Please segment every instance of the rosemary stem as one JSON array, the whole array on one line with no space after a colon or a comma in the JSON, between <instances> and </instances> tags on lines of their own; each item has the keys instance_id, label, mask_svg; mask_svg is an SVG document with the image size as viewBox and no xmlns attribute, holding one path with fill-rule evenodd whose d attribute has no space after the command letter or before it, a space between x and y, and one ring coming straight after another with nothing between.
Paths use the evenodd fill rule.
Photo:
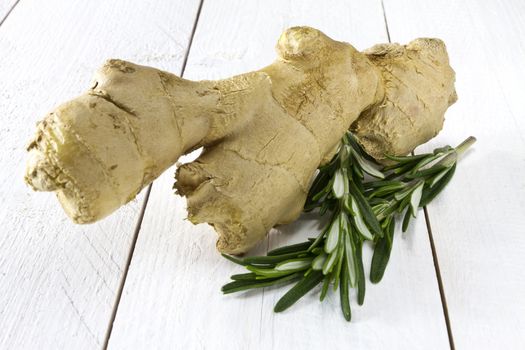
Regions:
<instances>
[{"instance_id":1,"label":"rosemary stem","mask_svg":"<svg viewBox=\"0 0 525 350\"><path fill-rule=\"evenodd\" d=\"M461 143L455 149L458 155L459 155L463 154L466 150L476 142L476 138L474 136L470 136Z\"/></svg>"}]
</instances>

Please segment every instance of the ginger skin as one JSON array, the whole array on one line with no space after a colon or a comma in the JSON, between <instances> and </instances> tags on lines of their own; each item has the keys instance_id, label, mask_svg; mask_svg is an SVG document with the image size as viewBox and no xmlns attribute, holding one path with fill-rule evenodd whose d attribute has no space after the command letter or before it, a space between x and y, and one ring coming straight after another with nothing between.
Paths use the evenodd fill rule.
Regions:
<instances>
[{"instance_id":1,"label":"ginger skin","mask_svg":"<svg viewBox=\"0 0 525 350\"><path fill-rule=\"evenodd\" d=\"M28 148L30 155L25 181L37 191L55 191L66 213L77 223L89 223L103 218L135 197L137 193L177 161L180 156L200 147L205 149L196 161L178 167L175 186L179 194L187 197L189 219L194 223L208 222L219 234L218 251L234 254L245 252L262 239L273 226L294 221L301 213L312 178L318 166L331 158L346 130L351 129L369 154L381 161L386 153L397 155L406 154L438 133L442 126L446 109L455 102L454 77L443 42L437 39L418 39L405 46L394 44L377 45L361 53L348 44L332 40L318 30L307 27L293 27L282 33L277 45L278 60L261 70L218 81L189 81L159 70L118 60L109 60L96 74L92 88L82 95L60 106L39 123L36 135Z\"/></svg>"}]
</instances>

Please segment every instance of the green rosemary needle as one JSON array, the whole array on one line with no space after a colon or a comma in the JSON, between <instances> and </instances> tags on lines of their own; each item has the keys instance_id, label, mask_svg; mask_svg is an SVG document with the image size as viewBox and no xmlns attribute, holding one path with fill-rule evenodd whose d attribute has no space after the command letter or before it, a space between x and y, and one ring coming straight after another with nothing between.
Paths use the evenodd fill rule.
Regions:
<instances>
[{"instance_id":1,"label":"green rosemary needle","mask_svg":"<svg viewBox=\"0 0 525 350\"><path fill-rule=\"evenodd\" d=\"M334 290L340 289L341 308L344 318L350 322L351 316L349 288L357 288L357 300L359 305L363 305L365 293L365 281L362 257L362 246L366 240L375 246L370 271L370 281L377 284L382 278L388 263L393 242L395 223L399 216L403 216L402 231L406 231L411 219L416 217L418 209L426 205L439 194L448 183L455 172L458 156L466 151L476 140L471 136L455 148L447 146L436 149L431 153L399 157L386 155L391 165L381 167L365 153L349 131L343 138L338 152L328 164L321 167L312 185L305 204L305 211L319 210L320 215L330 215L330 221L316 238L301 243L278 248L260 256L241 258L224 255L229 260L246 268L250 273L232 275L232 281L221 288L225 294L251 289L297 282L277 303L273 311L281 313L318 285L322 284L320 296L322 302L332 285Z\"/></svg>"}]
</instances>

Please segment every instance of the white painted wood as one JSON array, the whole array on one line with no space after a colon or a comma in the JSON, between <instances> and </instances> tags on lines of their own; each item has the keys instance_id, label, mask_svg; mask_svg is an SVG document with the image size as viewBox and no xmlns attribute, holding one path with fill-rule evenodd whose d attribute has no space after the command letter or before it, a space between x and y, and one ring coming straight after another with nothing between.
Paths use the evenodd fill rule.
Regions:
<instances>
[{"instance_id":1,"label":"white painted wood","mask_svg":"<svg viewBox=\"0 0 525 350\"><path fill-rule=\"evenodd\" d=\"M523 42L525 31L525 3L521 1L463 1L459 2L388 0L385 5L392 40L402 42L415 36L436 36L445 40L457 75L458 102L448 111L444 131L424 149L428 149L447 143L457 143L470 134L478 136L478 142L462 161L448 189L428 208L449 311L454 339L458 349L525 349L525 276L523 272L523 258L525 254L525 217L523 213L525 193L525 114L523 107L525 72L525 49Z\"/></svg>"},{"instance_id":2,"label":"white painted wood","mask_svg":"<svg viewBox=\"0 0 525 350\"><path fill-rule=\"evenodd\" d=\"M16 0L3 0L1 1L0 2L0 22L5 19L5 18L16 2Z\"/></svg>"},{"instance_id":3,"label":"white painted wood","mask_svg":"<svg viewBox=\"0 0 525 350\"><path fill-rule=\"evenodd\" d=\"M53 194L32 193L23 183L26 154L25 145L34 131L35 122L55 105L76 95L88 87L93 72L106 58L117 57L176 71L180 69L198 6L198 1L163 2L155 5L137 1L40 1L22 0L0 28L0 109L2 116L0 127L0 228L0 349L96 349L102 346L127 256L141 203L138 199L101 223L87 226L76 226L66 218Z\"/></svg>"},{"instance_id":4,"label":"white painted wood","mask_svg":"<svg viewBox=\"0 0 525 350\"><path fill-rule=\"evenodd\" d=\"M308 297L286 313L276 315L271 311L277 298L285 289L256 291L230 296L222 296L219 290L232 274L243 270L218 256L215 250L215 233L206 225L193 226L185 220L184 200L170 194L173 181L172 171L168 171L154 184L109 343L111 349L145 348L234 349L316 349L325 348L394 349L447 348L448 340L427 234L422 217L405 239L397 235L391 263L382 284L369 287L366 305L360 309L353 300L354 322L347 324L340 313L338 297L320 305L315 296ZM308 25L320 28L330 36L354 43L360 50L387 39L380 2L361 1L357 2L335 1L328 6L314 1L288 1L276 0L255 2L205 1L189 57L185 77L192 79L213 79L253 70L270 63L275 57L273 48L282 30L293 25ZM272 245L283 244L288 240L301 241L316 223L306 216L298 223L280 228L272 234ZM255 253L264 251L268 243L264 241Z\"/></svg>"}]
</instances>

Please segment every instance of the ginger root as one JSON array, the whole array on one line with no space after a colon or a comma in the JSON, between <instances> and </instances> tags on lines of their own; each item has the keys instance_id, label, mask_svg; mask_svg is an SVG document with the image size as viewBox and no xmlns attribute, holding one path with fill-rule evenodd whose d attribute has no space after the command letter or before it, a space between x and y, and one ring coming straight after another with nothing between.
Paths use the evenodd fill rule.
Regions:
<instances>
[{"instance_id":1,"label":"ginger root","mask_svg":"<svg viewBox=\"0 0 525 350\"><path fill-rule=\"evenodd\" d=\"M406 45L384 44L359 52L349 44L332 40L318 30L307 27L293 27L282 33L277 45L278 60L263 69L219 81L189 81L159 70L119 60L108 60L95 76L93 85L86 93L58 107L39 123L36 135L28 148L30 155L25 180L36 191L55 191L66 213L77 223L89 223L103 218L135 197L137 193L177 161L180 156L200 147L205 147L197 160L179 167L175 186L179 194L187 196L188 218L194 223L208 222L219 234L217 248L222 252L235 254L247 251L266 235L273 226L294 221L301 213L312 178L318 166L330 159L347 129L351 129L367 152L380 161L385 154L404 155L436 135L442 126L446 109L455 102L454 73L449 64L444 43L437 39L417 39Z\"/></svg>"}]
</instances>

